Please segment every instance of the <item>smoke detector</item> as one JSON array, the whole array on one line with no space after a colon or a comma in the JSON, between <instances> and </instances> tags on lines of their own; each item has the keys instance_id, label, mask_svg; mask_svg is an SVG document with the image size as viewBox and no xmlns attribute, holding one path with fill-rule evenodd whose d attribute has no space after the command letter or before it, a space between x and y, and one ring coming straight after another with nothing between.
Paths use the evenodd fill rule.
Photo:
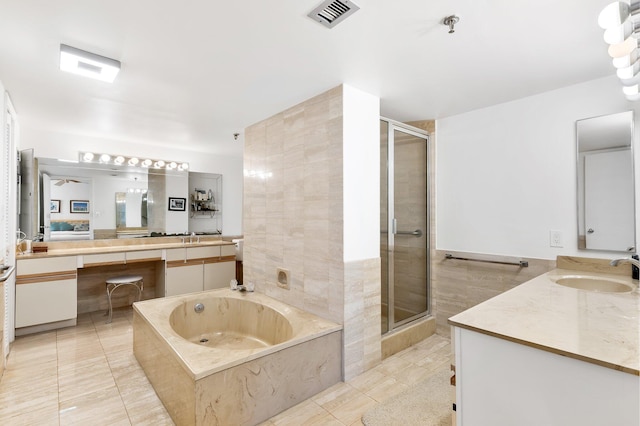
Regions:
<instances>
[{"instance_id":1,"label":"smoke detector","mask_svg":"<svg viewBox=\"0 0 640 426\"><path fill-rule=\"evenodd\" d=\"M347 0L325 0L306 16L308 16L328 28L332 28L352 14L361 9L354 2Z\"/></svg>"}]
</instances>

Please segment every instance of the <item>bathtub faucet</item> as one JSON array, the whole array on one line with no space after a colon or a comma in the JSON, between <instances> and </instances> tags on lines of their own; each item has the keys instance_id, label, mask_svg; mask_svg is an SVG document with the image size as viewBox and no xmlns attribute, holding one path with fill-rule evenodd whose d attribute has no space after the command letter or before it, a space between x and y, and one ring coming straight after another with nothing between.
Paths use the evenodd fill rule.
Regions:
<instances>
[{"instance_id":1,"label":"bathtub faucet","mask_svg":"<svg viewBox=\"0 0 640 426\"><path fill-rule=\"evenodd\" d=\"M254 290L254 289L253 285L248 285L238 284L236 289L241 292L253 292Z\"/></svg>"}]
</instances>

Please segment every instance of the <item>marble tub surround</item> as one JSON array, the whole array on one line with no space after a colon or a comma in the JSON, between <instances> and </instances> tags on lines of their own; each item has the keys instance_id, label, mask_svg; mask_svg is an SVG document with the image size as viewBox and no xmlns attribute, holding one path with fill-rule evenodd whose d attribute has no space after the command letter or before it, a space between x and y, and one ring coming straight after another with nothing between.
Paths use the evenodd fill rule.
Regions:
<instances>
[{"instance_id":1,"label":"marble tub surround","mask_svg":"<svg viewBox=\"0 0 640 426\"><path fill-rule=\"evenodd\" d=\"M448 319L450 324L595 364L635 375L640 375L640 295L637 282L628 277L597 272L582 272L590 276L621 280L632 286L634 290L629 293L605 293L575 289L556 284L553 279L559 276L576 274L576 269L555 269ZM597 266L603 262L594 262Z\"/></svg>"},{"instance_id":2,"label":"marble tub surround","mask_svg":"<svg viewBox=\"0 0 640 426\"><path fill-rule=\"evenodd\" d=\"M228 289L221 289L187 295L134 303L134 353L171 416L177 424L257 424L340 381L342 373L342 329L340 325L307 313L258 293L235 292ZM230 335L250 337L261 342L251 346L223 343L224 349L192 342L200 336L212 336L221 331ZM199 314L193 310L196 303L204 304L204 310ZM210 320L210 327L202 326Z\"/></svg>"}]
</instances>

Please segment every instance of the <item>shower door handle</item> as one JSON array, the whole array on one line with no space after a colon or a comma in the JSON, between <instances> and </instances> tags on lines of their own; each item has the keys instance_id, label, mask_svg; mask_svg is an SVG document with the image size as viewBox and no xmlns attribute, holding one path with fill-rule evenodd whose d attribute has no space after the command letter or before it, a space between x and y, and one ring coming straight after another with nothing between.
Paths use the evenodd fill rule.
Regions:
<instances>
[{"instance_id":1,"label":"shower door handle","mask_svg":"<svg viewBox=\"0 0 640 426\"><path fill-rule=\"evenodd\" d=\"M412 235L419 238L420 237L423 235L422 231L419 229L414 230L416 231L398 231L394 233L397 235Z\"/></svg>"}]
</instances>

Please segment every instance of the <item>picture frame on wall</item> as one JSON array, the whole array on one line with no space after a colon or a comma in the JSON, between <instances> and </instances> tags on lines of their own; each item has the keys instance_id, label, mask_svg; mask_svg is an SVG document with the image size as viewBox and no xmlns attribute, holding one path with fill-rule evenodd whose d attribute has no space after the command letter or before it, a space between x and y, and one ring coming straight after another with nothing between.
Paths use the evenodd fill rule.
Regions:
<instances>
[{"instance_id":1,"label":"picture frame on wall","mask_svg":"<svg viewBox=\"0 0 640 426\"><path fill-rule=\"evenodd\" d=\"M53 199L51 199L50 202L50 213L60 213L60 206L61 200Z\"/></svg>"},{"instance_id":2,"label":"picture frame on wall","mask_svg":"<svg viewBox=\"0 0 640 426\"><path fill-rule=\"evenodd\" d=\"M168 210L171 211L185 211L186 209L186 198L179 198L169 197L168 202Z\"/></svg>"},{"instance_id":3,"label":"picture frame on wall","mask_svg":"<svg viewBox=\"0 0 640 426\"><path fill-rule=\"evenodd\" d=\"M70 203L70 212L73 213L90 213L90 202L87 200L71 200Z\"/></svg>"}]
</instances>

